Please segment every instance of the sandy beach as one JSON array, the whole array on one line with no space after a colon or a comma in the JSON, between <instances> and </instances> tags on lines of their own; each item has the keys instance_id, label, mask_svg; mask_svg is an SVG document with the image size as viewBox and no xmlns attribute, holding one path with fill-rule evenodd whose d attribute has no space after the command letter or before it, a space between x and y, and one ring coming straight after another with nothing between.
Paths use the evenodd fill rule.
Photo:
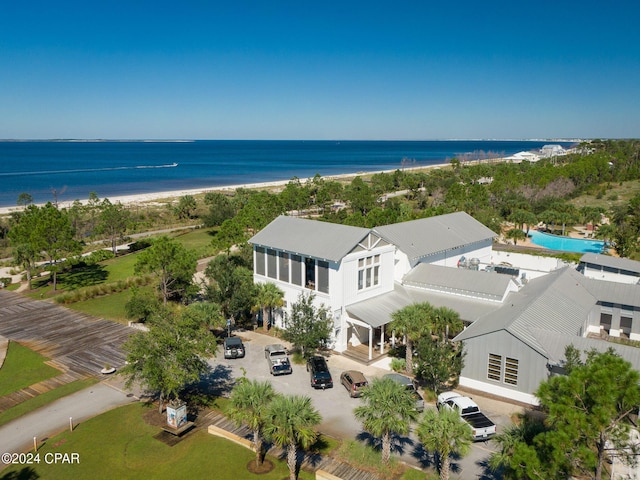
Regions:
<instances>
[{"instance_id":1,"label":"sandy beach","mask_svg":"<svg viewBox=\"0 0 640 480\"><path fill-rule=\"evenodd\" d=\"M120 203L124 205L135 204L142 204L162 200L169 201L174 200L186 195L197 195L212 192L230 192L240 188L253 189L263 189L281 187L289 183L290 179L277 181L221 186L213 186L209 188L188 189L184 190L162 191L149 193L120 196L107 197L111 203ZM346 180L359 176L367 176L382 173L392 173L397 170L412 171L429 170L449 166L449 162L426 166L400 168L388 170L371 171L327 176L321 177L326 180ZM11 212L23 210L21 206L12 206L10 207L0 207L0 215L9 215ZM69 207L75 202L71 201L62 201L58 203L62 207ZM299 178L301 182L311 181L313 177L307 178ZM78 199L82 204L86 204L88 201L88 199ZM467 162L470 164L474 162Z\"/></svg>"}]
</instances>

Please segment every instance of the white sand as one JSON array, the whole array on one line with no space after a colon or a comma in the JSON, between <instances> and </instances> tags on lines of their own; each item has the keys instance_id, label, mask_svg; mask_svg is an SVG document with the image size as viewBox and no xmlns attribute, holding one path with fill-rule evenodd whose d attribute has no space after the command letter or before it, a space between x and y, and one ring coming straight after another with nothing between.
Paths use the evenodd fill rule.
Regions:
<instances>
[{"instance_id":1,"label":"white sand","mask_svg":"<svg viewBox=\"0 0 640 480\"><path fill-rule=\"evenodd\" d=\"M279 187L286 185L291 179L285 180L266 182L212 187L186 190L165 191L149 193L128 195L124 196L107 197L111 203L134 204L139 204L156 201L156 200L177 199L186 195L195 195L210 192L216 192L233 191L239 188L256 189ZM416 167L402 168L387 170L361 172L328 176L322 178L326 180L334 180L352 178L359 176L371 175L379 173L391 173L399 169L404 171L415 170L425 170L444 167L450 164L447 163ZM19 211L23 208L18 206L11 207L0 207L0 215L7 215L14 211ZM58 203L62 207L70 207L74 201L63 201ZM301 178L300 182L312 181L313 177ZM87 204L88 199L79 200L83 204Z\"/></svg>"}]
</instances>

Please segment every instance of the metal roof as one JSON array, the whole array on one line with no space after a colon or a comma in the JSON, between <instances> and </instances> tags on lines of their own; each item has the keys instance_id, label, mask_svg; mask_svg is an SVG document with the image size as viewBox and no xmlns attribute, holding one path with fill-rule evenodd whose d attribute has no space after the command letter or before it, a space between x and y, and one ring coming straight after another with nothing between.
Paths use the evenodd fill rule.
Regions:
<instances>
[{"instance_id":1,"label":"metal roof","mask_svg":"<svg viewBox=\"0 0 640 480\"><path fill-rule=\"evenodd\" d=\"M630 306L640 308L640 285L636 284L628 284L604 280L600 280L584 277L582 282L586 287L598 301Z\"/></svg>"},{"instance_id":2,"label":"metal roof","mask_svg":"<svg viewBox=\"0 0 640 480\"><path fill-rule=\"evenodd\" d=\"M550 363L561 364L565 359L565 350L568 345L572 345L582 352L583 361L586 357L585 352L595 350L601 352L606 352L609 348L613 348L623 359L631 363L634 369L640 370L640 349L636 347L612 343L593 338L577 337L572 338L558 335L552 332L534 329L533 333L548 354Z\"/></svg>"},{"instance_id":3,"label":"metal roof","mask_svg":"<svg viewBox=\"0 0 640 480\"><path fill-rule=\"evenodd\" d=\"M385 325L392 321L391 314L409 305L426 302L435 307L447 307L457 312L463 322L470 323L487 314L501 308L498 303L466 297L412 288L396 283L393 291L385 294L350 305L346 307L347 312L351 317L362 321L375 328Z\"/></svg>"},{"instance_id":4,"label":"metal roof","mask_svg":"<svg viewBox=\"0 0 640 480\"><path fill-rule=\"evenodd\" d=\"M512 281L509 276L491 272L485 272L421 263L408 272L403 279L403 285L458 295L466 296L496 301L502 301L506 294Z\"/></svg>"},{"instance_id":5,"label":"metal roof","mask_svg":"<svg viewBox=\"0 0 640 480\"><path fill-rule=\"evenodd\" d=\"M498 235L463 211L384 226L375 227L374 231L378 232L381 236L396 246L409 257L411 261L440 252L453 249L480 241L492 239Z\"/></svg>"},{"instance_id":6,"label":"metal roof","mask_svg":"<svg viewBox=\"0 0 640 480\"><path fill-rule=\"evenodd\" d=\"M464 340L500 330L506 330L544 355L546 352L533 333L532 329L540 329L575 338L580 332L587 320L589 312L598 301L582 284L584 277L569 266L545 276L532 280L518 292L511 293L507 298L503 307L481 318L458 335L455 340Z\"/></svg>"},{"instance_id":7,"label":"metal roof","mask_svg":"<svg viewBox=\"0 0 640 480\"><path fill-rule=\"evenodd\" d=\"M640 273L640 262L624 258L614 257L609 255L605 255L592 253L585 253L580 259L580 263L587 263L636 273Z\"/></svg>"},{"instance_id":8,"label":"metal roof","mask_svg":"<svg viewBox=\"0 0 640 480\"><path fill-rule=\"evenodd\" d=\"M249 240L252 244L285 251L334 262L338 262L345 256L362 240L369 234L370 229L286 216L279 216Z\"/></svg>"},{"instance_id":9,"label":"metal roof","mask_svg":"<svg viewBox=\"0 0 640 480\"><path fill-rule=\"evenodd\" d=\"M385 325L392 321L391 314L405 307L414 303L414 302L401 285L395 284L393 291L347 306L346 310L349 315L375 328Z\"/></svg>"}]
</instances>

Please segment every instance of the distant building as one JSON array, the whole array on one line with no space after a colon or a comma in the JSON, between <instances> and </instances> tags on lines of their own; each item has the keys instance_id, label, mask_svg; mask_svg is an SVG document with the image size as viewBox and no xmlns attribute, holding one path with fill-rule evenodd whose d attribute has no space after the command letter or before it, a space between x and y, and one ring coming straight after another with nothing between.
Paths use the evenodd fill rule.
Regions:
<instances>
[{"instance_id":1,"label":"distant building","mask_svg":"<svg viewBox=\"0 0 640 480\"><path fill-rule=\"evenodd\" d=\"M566 155L566 152L561 145L553 144L544 145L541 149L541 154L540 154L542 158L548 158L557 156Z\"/></svg>"},{"instance_id":2,"label":"distant building","mask_svg":"<svg viewBox=\"0 0 640 480\"><path fill-rule=\"evenodd\" d=\"M510 156L505 158L505 160L514 163L520 163L524 161L536 162L540 159L540 155L532 152L522 151Z\"/></svg>"}]
</instances>

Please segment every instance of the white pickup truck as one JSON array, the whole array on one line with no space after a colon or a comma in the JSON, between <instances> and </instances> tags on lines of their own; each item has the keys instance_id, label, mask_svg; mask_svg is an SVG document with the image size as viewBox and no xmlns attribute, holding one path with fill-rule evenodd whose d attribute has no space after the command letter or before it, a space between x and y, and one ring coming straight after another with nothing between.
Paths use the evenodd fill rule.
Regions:
<instances>
[{"instance_id":1,"label":"white pickup truck","mask_svg":"<svg viewBox=\"0 0 640 480\"><path fill-rule=\"evenodd\" d=\"M279 343L265 346L265 358L268 360L270 372L273 375L292 374L292 367L285 347Z\"/></svg>"},{"instance_id":2,"label":"white pickup truck","mask_svg":"<svg viewBox=\"0 0 640 480\"><path fill-rule=\"evenodd\" d=\"M488 439L496 434L496 425L487 417L481 411L477 404L469 397L462 396L455 392L444 392L439 395L437 399L437 409L446 408L455 411L472 427L474 441L480 441Z\"/></svg>"}]
</instances>

